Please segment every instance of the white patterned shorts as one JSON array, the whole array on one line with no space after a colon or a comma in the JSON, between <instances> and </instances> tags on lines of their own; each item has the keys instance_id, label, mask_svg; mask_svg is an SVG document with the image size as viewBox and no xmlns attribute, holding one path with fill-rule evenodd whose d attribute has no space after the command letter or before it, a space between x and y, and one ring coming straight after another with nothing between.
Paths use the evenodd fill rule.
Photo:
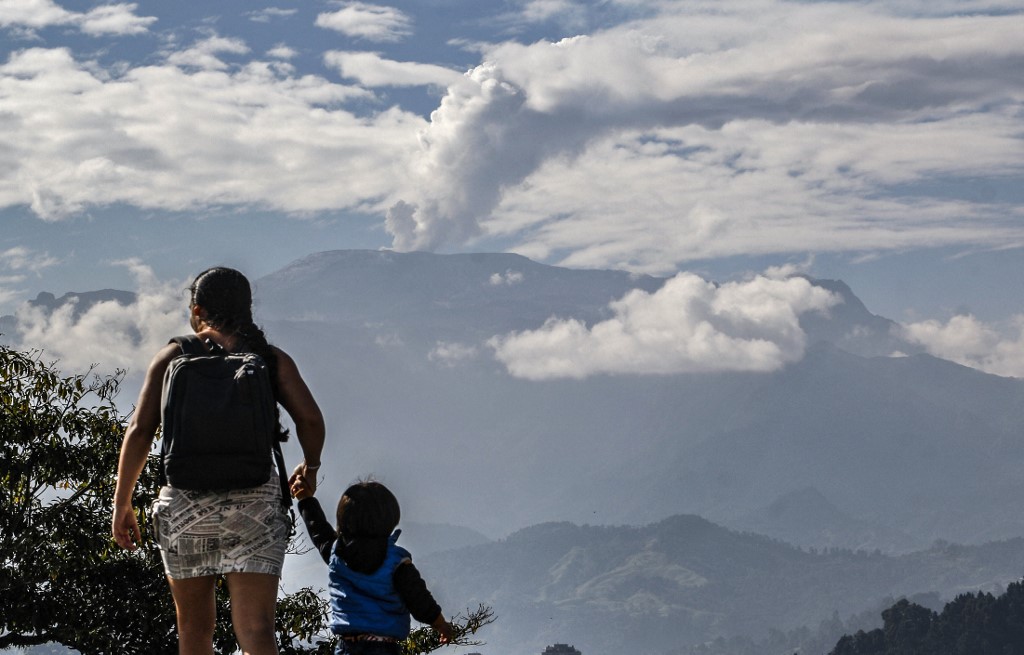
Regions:
<instances>
[{"instance_id":1,"label":"white patterned shorts","mask_svg":"<svg viewBox=\"0 0 1024 655\"><path fill-rule=\"evenodd\" d=\"M174 580L229 573L264 573L280 576L291 525L289 515L282 505L280 480L276 472L260 487L226 491L192 491L163 486L157 500L153 503L151 515L166 575Z\"/></svg>"}]
</instances>

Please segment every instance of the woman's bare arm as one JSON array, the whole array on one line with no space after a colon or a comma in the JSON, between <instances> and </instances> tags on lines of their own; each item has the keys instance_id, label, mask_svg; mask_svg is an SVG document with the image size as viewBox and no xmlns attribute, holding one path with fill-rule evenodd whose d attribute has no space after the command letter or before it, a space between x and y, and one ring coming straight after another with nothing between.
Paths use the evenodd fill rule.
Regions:
<instances>
[{"instance_id":1,"label":"woman's bare arm","mask_svg":"<svg viewBox=\"0 0 1024 655\"><path fill-rule=\"evenodd\" d=\"M301 376L293 359L282 350L275 348L278 362L278 381L279 401L288 413L295 425L296 435L303 452L304 462L297 467L295 472L303 475L314 492L316 485L316 474L320 464L320 460L325 438L325 426L322 413L307 385Z\"/></svg>"}]
</instances>

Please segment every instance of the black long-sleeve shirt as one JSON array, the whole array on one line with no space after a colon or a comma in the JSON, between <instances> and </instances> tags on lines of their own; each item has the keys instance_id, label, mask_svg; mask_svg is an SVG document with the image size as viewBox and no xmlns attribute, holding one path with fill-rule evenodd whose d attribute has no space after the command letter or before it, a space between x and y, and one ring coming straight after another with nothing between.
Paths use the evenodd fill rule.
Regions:
<instances>
[{"instance_id":1,"label":"black long-sleeve shirt","mask_svg":"<svg viewBox=\"0 0 1024 655\"><path fill-rule=\"evenodd\" d=\"M343 543L332 525L327 519L318 501L314 496L298 501L299 511L311 540L325 563L329 563L332 556L336 550L349 567L356 571L371 572L377 569L383 560L384 552L378 549L361 548L358 542ZM421 623L432 624L441 614L441 609L428 589L419 572L410 560L397 566L392 578L396 591L414 619Z\"/></svg>"}]
</instances>

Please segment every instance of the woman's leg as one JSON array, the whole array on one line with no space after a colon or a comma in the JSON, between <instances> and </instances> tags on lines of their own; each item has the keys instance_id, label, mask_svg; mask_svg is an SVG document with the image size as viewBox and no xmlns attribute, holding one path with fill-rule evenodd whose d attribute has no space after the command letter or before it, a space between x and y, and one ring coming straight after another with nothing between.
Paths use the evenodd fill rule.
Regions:
<instances>
[{"instance_id":1,"label":"woman's leg","mask_svg":"<svg viewBox=\"0 0 1024 655\"><path fill-rule=\"evenodd\" d=\"M280 576L260 573L231 573L225 575L231 598L232 625L240 648L244 655L278 655L275 627L275 610Z\"/></svg>"},{"instance_id":2,"label":"woman's leg","mask_svg":"<svg viewBox=\"0 0 1024 655\"><path fill-rule=\"evenodd\" d=\"M216 618L215 595L215 576L203 576L194 578L176 579L168 578L176 610L180 655L213 655L213 638Z\"/></svg>"}]
</instances>

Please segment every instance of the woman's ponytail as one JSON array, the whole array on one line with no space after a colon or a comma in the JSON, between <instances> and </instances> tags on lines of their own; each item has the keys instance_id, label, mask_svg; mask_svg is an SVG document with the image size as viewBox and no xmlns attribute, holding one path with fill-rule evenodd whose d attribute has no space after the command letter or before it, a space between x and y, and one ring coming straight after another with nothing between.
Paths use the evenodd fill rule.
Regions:
<instances>
[{"instance_id":1,"label":"woman's ponytail","mask_svg":"<svg viewBox=\"0 0 1024 655\"><path fill-rule=\"evenodd\" d=\"M279 369L277 351L269 344L263 331L251 319L246 323L240 324L235 330L235 334L241 338L252 352L260 356L267 365L273 393L275 400L280 398L279 392L278 373ZM279 441L286 441L290 434L282 425L280 419L280 406L275 402L274 411Z\"/></svg>"},{"instance_id":2,"label":"woman's ponytail","mask_svg":"<svg viewBox=\"0 0 1024 655\"><path fill-rule=\"evenodd\" d=\"M190 287L192 305L199 305L205 310L204 321L216 329L228 334L237 335L253 353L260 355L267 364L274 398L279 401L278 362L276 351L268 342L264 333L253 321L251 288L247 278L237 270L224 267L214 267L201 272ZM288 431L281 426L279 405L275 403L274 411L279 439L284 442L288 437Z\"/></svg>"}]
</instances>

